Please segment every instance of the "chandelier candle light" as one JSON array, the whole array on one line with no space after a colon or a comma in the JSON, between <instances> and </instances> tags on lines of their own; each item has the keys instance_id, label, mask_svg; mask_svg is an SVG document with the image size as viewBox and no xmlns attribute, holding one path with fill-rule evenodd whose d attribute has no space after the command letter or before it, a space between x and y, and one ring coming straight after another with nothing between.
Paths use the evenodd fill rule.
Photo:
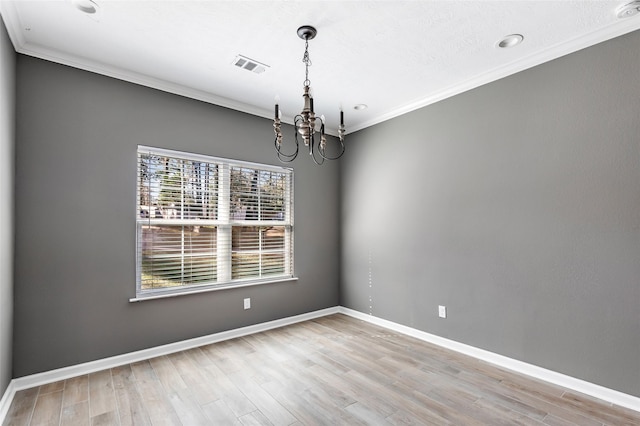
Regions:
<instances>
[{"instance_id":1,"label":"chandelier candle light","mask_svg":"<svg viewBox=\"0 0 640 426\"><path fill-rule=\"evenodd\" d=\"M274 143L278 158L282 162L291 162L297 157L299 150L298 134L302 136L304 144L308 147L310 156L316 164L320 165L326 160L334 160L340 158L343 154L345 149L344 142L345 129L344 122L344 112L340 109L340 124L338 128L338 137L339 143L338 154L334 156L329 156L326 151L327 143L325 132L325 116L321 115L319 121L319 129L316 129L317 120L314 110L314 102L309 79L309 67L311 63L308 50L308 42L317 35L317 30L309 25L298 28L297 33L299 37L305 41L305 50L302 61L305 65L305 79L303 83L304 94L303 92L304 106L302 111L294 117L295 135L295 150L290 153L282 152L281 112L278 103L278 98L276 97L274 125L275 139ZM320 140L316 145L316 133L320 134Z\"/></svg>"}]
</instances>

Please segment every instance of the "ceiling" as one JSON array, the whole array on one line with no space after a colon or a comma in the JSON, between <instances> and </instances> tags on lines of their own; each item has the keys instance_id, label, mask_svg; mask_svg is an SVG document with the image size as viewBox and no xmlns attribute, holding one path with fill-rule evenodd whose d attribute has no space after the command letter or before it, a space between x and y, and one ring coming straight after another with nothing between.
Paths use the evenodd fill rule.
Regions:
<instances>
[{"instance_id":1,"label":"ceiling","mask_svg":"<svg viewBox=\"0 0 640 426\"><path fill-rule=\"evenodd\" d=\"M295 32L300 25L316 26L319 35L308 43L312 65L309 70L317 115L324 114L333 133L337 127L340 107L344 109L347 134L558 57L640 28L640 16L618 19L615 10L630 1L601 0L471 1L139 1L92 0L99 6L96 14L80 12L75 3L85 4L91 0L0 0L0 9L12 41L18 52L182 95L264 117L272 117L275 96L279 97L284 121L291 123L294 115L302 109L303 62L304 43ZM238 53L269 66L264 73L257 74L232 65ZM518 46L502 49L495 46L504 36L515 33L524 35L524 41ZM353 106L365 103L369 108L357 111Z\"/></svg>"}]
</instances>

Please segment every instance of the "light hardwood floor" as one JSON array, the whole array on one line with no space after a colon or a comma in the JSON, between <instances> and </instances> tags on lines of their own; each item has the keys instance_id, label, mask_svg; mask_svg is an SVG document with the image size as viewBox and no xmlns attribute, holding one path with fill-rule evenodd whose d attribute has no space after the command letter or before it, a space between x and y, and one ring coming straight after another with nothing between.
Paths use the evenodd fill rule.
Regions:
<instances>
[{"instance_id":1,"label":"light hardwood floor","mask_svg":"<svg viewBox=\"0 0 640 426\"><path fill-rule=\"evenodd\" d=\"M640 413L504 370L488 364L344 315L334 315L277 329L17 392L4 424L11 425L312 425L338 424L353 425L417 424L438 425L640 425Z\"/></svg>"}]
</instances>

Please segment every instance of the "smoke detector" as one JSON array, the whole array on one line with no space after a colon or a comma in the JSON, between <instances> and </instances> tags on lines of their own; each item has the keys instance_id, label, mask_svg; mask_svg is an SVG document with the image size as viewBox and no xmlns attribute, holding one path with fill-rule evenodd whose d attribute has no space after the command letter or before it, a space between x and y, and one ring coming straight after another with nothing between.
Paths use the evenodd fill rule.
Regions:
<instances>
[{"instance_id":1,"label":"smoke detector","mask_svg":"<svg viewBox=\"0 0 640 426\"><path fill-rule=\"evenodd\" d=\"M623 5L619 7L615 10L617 17L620 19L631 17L636 15L640 13L640 1L633 1L633 2Z\"/></svg>"},{"instance_id":2,"label":"smoke detector","mask_svg":"<svg viewBox=\"0 0 640 426\"><path fill-rule=\"evenodd\" d=\"M258 74L265 72L269 67L268 65L259 62L249 58L242 55L237 55L233 63L233 65L251 72Z\"/></svg>"}]
</instances>

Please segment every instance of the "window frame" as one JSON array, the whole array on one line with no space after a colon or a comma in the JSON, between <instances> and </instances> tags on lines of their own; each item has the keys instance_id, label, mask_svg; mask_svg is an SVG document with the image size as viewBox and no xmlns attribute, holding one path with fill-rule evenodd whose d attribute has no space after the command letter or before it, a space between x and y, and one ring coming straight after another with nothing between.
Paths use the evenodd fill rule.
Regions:
<instances>
[{"instance_id":1,"label":"window frame","mask_svg":"<svg viewBox=\"0 0 640 426\"><path fill-rule=\"evenodd\" d=\"M292 168L237 160L153 147L138 145L136 152L136 210L135 214L136 230L136 297L130 299L131 302L242 287L297 280L294 274L294 174ZM195 222L203 226L216 226L216 247L210 249L214 258L212 268L216 270L216 281L199 284L179 284L173 287L142 289L143 261L143 251L142 232L144 226L156 226L168 228L172 226L193 226ZM215 219L196 220L192 218L161 218L151 217L151 206L142 205L141 189L143 188L141 170L143 156L154 156L178 160L205 163L216 166L215 179L216 190L215 195ZM285 188L282 202L283 214L276 219L266 220L263 216L255 220L236 218L231 210L233 193L231 175L234 169L254 171L257 179L264 173L274 173L283 174ZM258 265L260 275L268 256L263 257L263 253L268 254L261 236L266 228L283 227L282 255L283 259L283 273L261 277L234 278L232 273L234 248L233 238L234 228L253 227L260 237L258 248L253 250L260 253ZM235 254L246 254L250 251L236 250ZM144 207L148 209L147 218L141 213ZM259 195L258 197L258 211L262 206ZM180 190L185 192L185 186L182 182ZM148 203L151 204L151 195L148 195ZM151 193L151 184L149 180L149 193ZM184 216L184 203L181 211Z\"/></svg>"}]
</instances>

